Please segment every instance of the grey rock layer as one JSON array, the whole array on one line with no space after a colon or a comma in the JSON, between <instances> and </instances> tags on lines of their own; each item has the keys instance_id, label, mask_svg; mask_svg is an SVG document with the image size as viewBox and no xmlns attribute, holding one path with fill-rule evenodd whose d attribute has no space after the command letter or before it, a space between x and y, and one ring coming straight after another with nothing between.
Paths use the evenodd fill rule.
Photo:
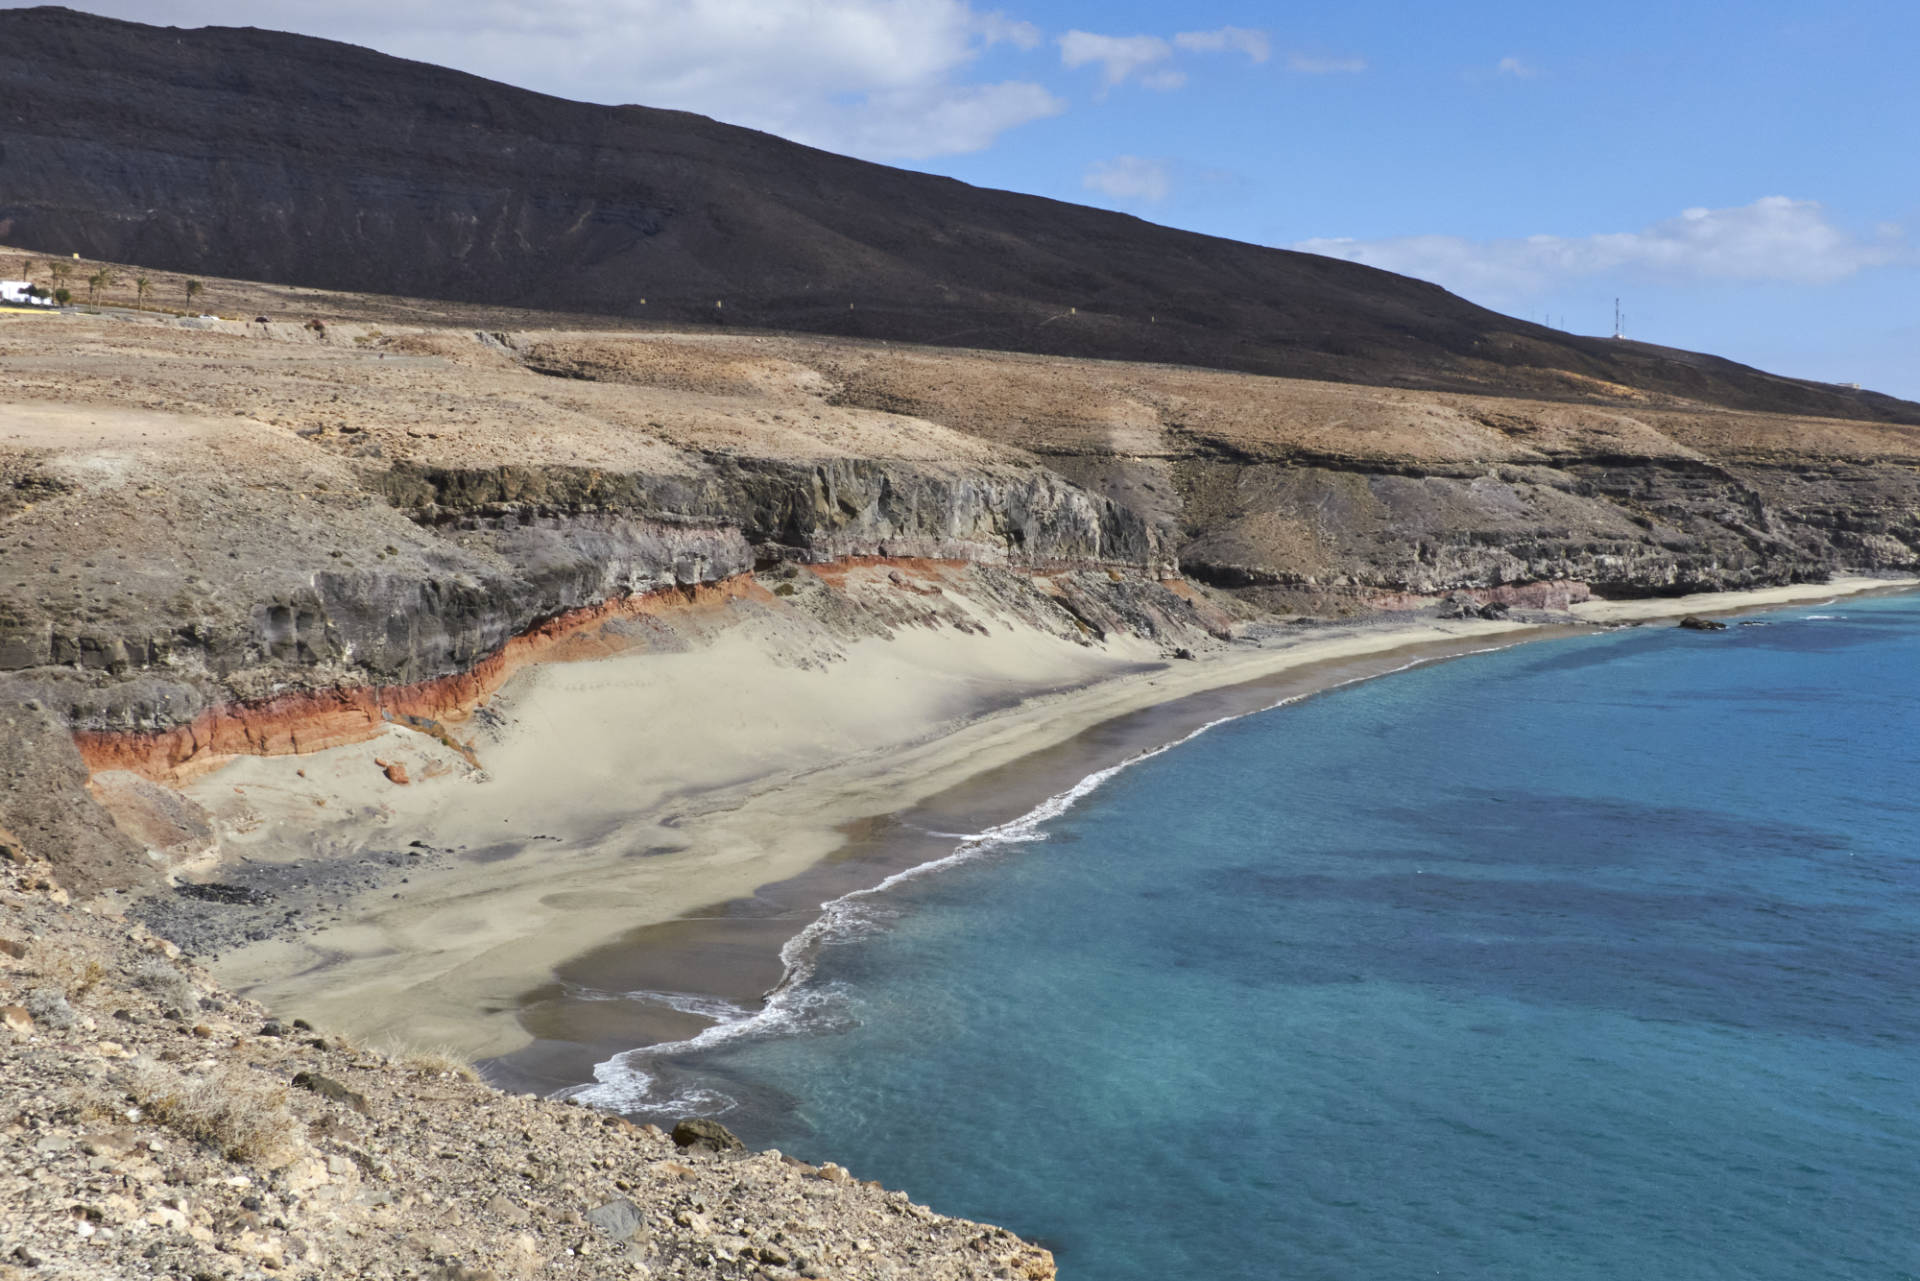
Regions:
<instances>
[{"instance_id":1,"label":"grey rock layer","mask_svg":"<svg viewBox=\"0 0 1920 1281\"><path fill-rule=\"evenodd\" d=\"M1189 462L1179 468L1190 511L1205 512L1180 548L1185 573L1218 586L1272 593L1387 592L1434 595L1457 589L1569 580L1611 597L1675 595L1822 580L1840 570L1911 572L1920 568L1920 469L1896 463L1817 465L1720 464L1661 459L1462 469L1339 468L1325 465Z\"/></svg>"},{"instance_id":2,"label":"grey rock layer","mask_svg":"<svg viewBox=\"0 0 1920 1281\"><path fill-rule=\"evenodd\" d=\"M1156 583L1176 571L1165 529L1042 468L1004 465L942 466L858 459L808 463L698 455L687 473L615 473L575 467L389 468L365 474L362 495L338 495L330 524L292 537L244 490L202 528L179 528L179 542L139 549L152 574L129 572L108 606L86 610L20 594L0 601L0 672L22 696L40 696L79 729L166 729L217 703L332 685L405 685L464 672L543 620L625 596L714 583L784 562L819 563L850 557L929 558L1024 570L1079 573L1058 597L1006 580L999 586L1090 637L1121 629L1152 637L1172 626L1183 646L1207 635L1189 605ZM248 530L225 552L192 561L208 573L166 572L182 548L221 526ZM68 559L96 551L84 541L62 550Z\"/></svg>"}]
</instances>

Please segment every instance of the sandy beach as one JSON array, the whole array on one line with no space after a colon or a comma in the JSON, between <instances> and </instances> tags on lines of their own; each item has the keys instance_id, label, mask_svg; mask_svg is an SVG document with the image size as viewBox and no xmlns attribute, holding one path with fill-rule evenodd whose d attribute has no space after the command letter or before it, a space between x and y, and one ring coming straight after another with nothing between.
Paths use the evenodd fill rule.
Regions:
<instances>
[{"instance_id":1,"label":"sandy beach","mask_svg":"<svg viewBox=\"0 0 1920 1281\"><path fill-rule=\"evenodd\" d=\"M1909 590L1920 585L1920 578L1852 575L1835 575L1827 583L1790 585L1739 592L1702 593L1683 597L1659 597L1623 600L1593 600L1573 605L1570 612L1583 621L1599 623L1629 622L1683 616L1687 614L1708 615L1802 604L1862 594Z\"/></svg>"},{"instance_id":2,"label":"sandy beach","mask_svg":"<svg viewBox=\"0 0 1920 1281\"><path fill-rule=\"evenodd\" d=\"M1116 719L1213 691L1247 688L1233 714L1271 704L1276 679L1293 694L1564 630L1482 620L1289 627L1191 660L1168 661L1137 640L1083 646L999 619L975 633L908 630L815 653L746 619L681 652L641 652L524 670L468 725L482 768L477 771L434 738L395 728L376 741L304 756L237 759L186 790L216 818L228 860L333 858L420 843L446 855L331 909L314 927L226 952L214 967L224 981L280 1011L358 1036L448 1046L474 1058L505 1056L530 1044L520 1007L568 961L807 872L845 849L863 824L1033 758ZM1579 605L1574 613L1587 623L1783 605L1914 584L1863 578L1759 592ZM404 768L409 784L389 782L388 765Z\"/></svg>"}]
</instances>

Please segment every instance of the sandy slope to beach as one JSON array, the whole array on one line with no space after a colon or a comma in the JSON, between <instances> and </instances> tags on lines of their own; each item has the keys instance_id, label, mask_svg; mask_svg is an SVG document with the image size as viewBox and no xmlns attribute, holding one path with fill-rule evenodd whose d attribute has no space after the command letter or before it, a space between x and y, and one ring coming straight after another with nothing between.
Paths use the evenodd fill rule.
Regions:
<instances>
[{"instance_id":1,"label":"sandy slope to beach","mask_svg":"<svg viewBox=\"0 0 1920 1281\"><path fill-rule=\"evenodd\" d=\"M214 968L224 982L286 1012L361 1035L448 1044L474 1057L507 1054L528 1041L515 1016L518 998L549 979L555 967L644 925L682 917L799 873L844 845L848 824L908 807L974 776L1062 743L1092 726L1199 692L1326 664L1327 682L1391 668L1436 645L1519 640L1530 629L1507 621L1401 622L1285 631L1189 661L1168 662L1138 640L1084 646L1014 623L979 633L908 630L818 654L748 620L679 653L642 652L532 668L517 676L474 723L481 772L431 738L395 728L376 741L305 756L239 759L186 789L216 817L227 859L284 860L427 843L459 854L337 907L318 929L229 951ZM1860 577L1817 586L1578 606L1591 622L1770 606L1907 585ZM413 782L393 785L379 763L400 764Z\"/></svg>"},{"instance_id":2,"label":"sandy slope to beach","mask_svg":"<svg viewBox=\"0 0 1920 1281\"><path fill-rule=\"evenodd\" d=\"M1737 592L1702 593L1683 597L1658 597L1623 600L1591 600L1571 606L1571 614L1584 621L1600 623L1638 621L1694 614L1703 615L1821 601L1850 595L1906 589L1920 585L1920 578L1853 575L1836 575L1824 583L1806 583Z\"/></svg>"},{"instance_id":3,"label":"sandy slope to beach","mask_svg":"<svg viewBox=\"0 0 1920 1281\"><path fill-rule=\"evenodd\" d=\"M1130 711L1294 668L1444 641L1516 633L1519 625L1473 621L1396 627L1328 628L1169 664L1138 642L1087 648L1020 626L980 634L907 632L848 645L844 660L802 667L751 634L728 634L685 654L638 654L530 669L505 687L477 744L485 772L475 773L437 741L396 728L377 741L306 756L239 759L188 789L220 821L227 857L282 859L423 841L467 853L343 906L336 922L292 940L261 941L223 956L215 968L225 982L289 1013L358 1034L448 1043L473 1056L505 1054L526 1040L514 1019L515 1000L562 962L644 924L676 918L795 874L841 846L843 825L903 808L976 774L1036 752ZM414 783L394 786L374 760L403 764Z\"/></svg>"}]
</instances>

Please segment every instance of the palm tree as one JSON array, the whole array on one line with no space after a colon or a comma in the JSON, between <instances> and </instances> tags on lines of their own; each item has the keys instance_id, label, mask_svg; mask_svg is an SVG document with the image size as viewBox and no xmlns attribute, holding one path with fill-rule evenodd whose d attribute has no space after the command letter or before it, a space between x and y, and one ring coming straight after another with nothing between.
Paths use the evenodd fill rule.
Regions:
<instances>
[{"instance_id":1,"label":"palm tree","mask_svg":"<svg viewBox=\"0 0 1920 1281\"><path fill-rule=\"evenodd\" d=\"M24 259L22 267L23 276L31 283L32 278L35 272L36 263L31 259Z\"/></svg>"},{"instance_id":2,"label":"palm tree","mask_svg":"<svg viewBox=\"0 0 1920 1281\"><path fill-rule=\"evenodd\" d=\"M99 290L105 287L107 279L107 273L103 269L87 277L86 281L88 288L88 300L91 304L96 301Z\"/></svg>"},{"instance_id":3,"label":"palm tree","mask_svg":"<svg viewBox=\"0 0 1920 1281\"><path fill-rule=\"evenodd\" d=\"M151 291L151 280L144 276L139 276L134 282L138 304L143 310L146 305L146 301Z\"/></svg>"},{"instance_id":4,"label":"palm tree","mask_svg":"<svg viewBox=\"0 0 1920 1281\"><path fill-rule=\"evenodd\" d=\"M185 291L189 309L193 306L194 299L204 291L204 285L198 279L188 279L185 283Z\"/></svg>"},{"instance_id":5,"label":"palm tree","mask_svg":"<svg viewBox=\"0 0 1920 1281\"><path fill-rule=\"evenodd\" d=\"M72 270L70 264L64 261L56 260L49 265L49 273L56 288L63 286L70 277Z\"/></svg>"},{"instance_id":6,"label":"palm tree","mask_svg":"<svg viewBox=\"0 0 1920 1281\"><path fill-rule=\"evenodd\" d=\"M116 272L111 266L103 266L98 273L101 283L101 290L105 292L116 286L119 282Z\"/></svg>"}]
</instances>

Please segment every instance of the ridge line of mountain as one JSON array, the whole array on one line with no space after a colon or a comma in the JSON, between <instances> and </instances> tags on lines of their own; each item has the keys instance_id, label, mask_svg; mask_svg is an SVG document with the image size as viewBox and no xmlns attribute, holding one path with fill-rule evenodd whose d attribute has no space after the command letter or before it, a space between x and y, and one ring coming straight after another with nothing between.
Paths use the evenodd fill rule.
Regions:
<instances>
[{"instance_id":1,"label":"ridge line of mountain","mask_svg":"<svg viewBox=\"0 0 1920 1281\"><path fill-rule=\"evenodd\" d=\"M1920 423L1920 406L1869 392L1771 375L1711 356L1560 331L1497 314L1421 282L1347 261L1210 237L1116 213L851 159L684 112L577 103L336 42L252 28L162 28L48 8L0 10L0 241L184 272L733 329L757 329L1177 364L1349 382L1513 395L1566 394L1569 379L1735 408Z\"/></svg>"}]
</instances>

